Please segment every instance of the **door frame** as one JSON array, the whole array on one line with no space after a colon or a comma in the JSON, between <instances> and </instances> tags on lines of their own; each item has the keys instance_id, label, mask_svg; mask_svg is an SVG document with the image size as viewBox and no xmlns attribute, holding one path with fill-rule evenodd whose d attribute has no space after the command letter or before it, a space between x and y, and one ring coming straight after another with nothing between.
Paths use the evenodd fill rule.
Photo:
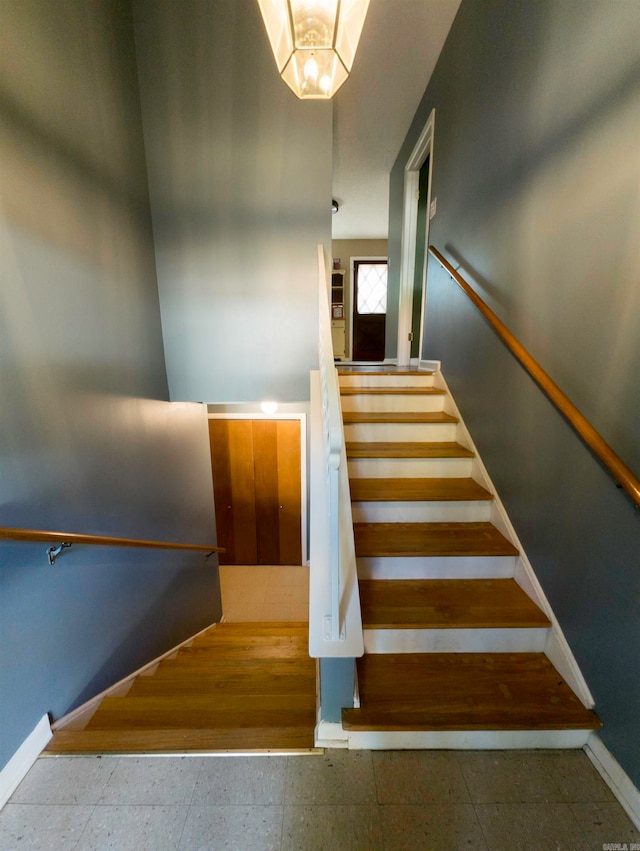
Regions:
<instances>
[{"instance_id":1,"label":"door frame","mask_svg":"<svg viewBox=\"0 0 640 851\"><path fill-rule=\"evenodd\" d=\"M224 420L298 420L300 424L300 458L301 468L300 472L301 486L301 558L303 566L309 566L308 536L308 520L307 469L307 413L292 413L286 412L269 414L263 413L236 413L226 412L224 413L207 413L207 420L215 419Z\"/></svg>"},{"instance_id":2,"label":"door frame","mask_svg":"<svg viewBox=\"0 0 640 851\"><path fill-rule=\"evenodd\" d=\"M372 256L349 256L349 308L347 320L349 323L349 343L347 361L353 361L353 328L354 306L354 261L370 261L375 262L386 261L388 270L388 255L382 256Z\"/></svg>"},{"instance_id":3,"label":"door frame","mask_svg":"<svg viewBox=\"0 0 640 851\"><path fill-rule=\"evenodd\" d=\"M412 326L412 310L415 267L416 237L418 209L418 194L420 171L428 156L429 162L426 233L425 244L425 268L423 273L421 311L424 316L426 300L426 276L431 199L435 119L435 107L431 113L405 165L403 203L398 320L397 363L402 366L408 366L411 361L411 345L409 338ZM422 356L424 326L421 321L418 362Z\"/></svg>"}]
</instances>

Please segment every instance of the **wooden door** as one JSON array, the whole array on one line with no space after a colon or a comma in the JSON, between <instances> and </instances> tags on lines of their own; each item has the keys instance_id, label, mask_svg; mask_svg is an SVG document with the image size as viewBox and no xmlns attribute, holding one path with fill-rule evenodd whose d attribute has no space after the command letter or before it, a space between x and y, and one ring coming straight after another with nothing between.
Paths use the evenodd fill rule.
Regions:
<instances>
[{"instance_id":1,"label":"wooden door","mask_svg":"<svg viewBox=\"0 0 640 851\"><path fill-rule=\"evenodd\" d=\"M353 345L353 361L383 361L385 350L385 333L387 290L387 261L372 260L354 261Z\"/></svg>"},{"instance_id":2,"label":"wooden door","mask_svg":"<svg viewBox=\"0 0 640 851\"><path fill-rule=\"evenodd\" d=\"M226 548L226 553L220 554L220 564L301 564L301 481L300 422L296 420L256 420L210 419L209 426L218 545Z\"/></svg>"}]
</instances>

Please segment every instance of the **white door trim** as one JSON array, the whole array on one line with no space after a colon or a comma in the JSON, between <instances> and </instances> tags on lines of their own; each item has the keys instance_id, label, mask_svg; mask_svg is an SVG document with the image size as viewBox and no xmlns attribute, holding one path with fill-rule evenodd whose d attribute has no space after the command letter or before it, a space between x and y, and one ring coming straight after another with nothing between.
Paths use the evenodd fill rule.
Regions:
<instances>
[{"instance_id":1,"label":"white door trim","mask_svg":"<svg viewBox=\"0 0 640 851\"><path fill-rule=\"evenodd\" d=\"M309 566L308 542L308 510L307 505L308 501L307 486L307 436L306 413L276 412L272 414L258 413L236 413L226 412L224 413L208 413L208 419L242 420L298 420L300 424L301 482L301 547L302 565Z\"/></svg>"},{"instance_id":2,"label":"white door trim","mask_svg":"<svg viewBox=\"0 0 640 851\"><path fill-rule=\"evenodd\" d=\"M416 234L417 225L419 176L420 169L429 156L429 172L427 205L426 244L428 249L429 213L431 202L431 184L432 180L435 114L433 109L405 166L404 183L399 299L397 361L399 365L409 365L411 348L409 339L412 323L412 309L415 268ZM426 298L426 274L422 286L422 310L423 314ZM423 328L421 324L419 348L419 357L422 357Z\"/></svg>"}]
</instances>

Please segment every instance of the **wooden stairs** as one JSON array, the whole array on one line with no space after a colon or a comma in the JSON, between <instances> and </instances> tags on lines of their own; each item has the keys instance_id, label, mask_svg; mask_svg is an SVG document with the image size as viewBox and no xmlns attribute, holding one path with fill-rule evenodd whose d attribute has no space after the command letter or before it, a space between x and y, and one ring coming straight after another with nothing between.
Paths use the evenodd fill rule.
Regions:
<instances>
[{"instance_id":1,"label":"wooden stairs","mask_svg":"<svg viewBox=\"0 0 640 851\"><path fill-rule=\"evenodd\" d=\"M495 505L493 490L476 458L440 377L423 371L390 367L338 367L349 474L366 655L357 661L359 707L343 710L343 725L350 747L379 748L410 747L580 747L600 724L596 715L585 707L544 653L554 626L546 614L516 580L519 554Z\"/></svg>"},{"instance_id":2,"label":"wooden stairs","mask_svg":"<svg viewBox=\"0 0 640 851\"><path fill-rule=\"evenodd\" d=\"M292 623L222 623L213 626L177 652L111 695L56 730L45 752L52 753L164 753L234 751L287 751L313 748L316 719L316 663L308 654L308 625Z\"/></svg>"}]
</instances>

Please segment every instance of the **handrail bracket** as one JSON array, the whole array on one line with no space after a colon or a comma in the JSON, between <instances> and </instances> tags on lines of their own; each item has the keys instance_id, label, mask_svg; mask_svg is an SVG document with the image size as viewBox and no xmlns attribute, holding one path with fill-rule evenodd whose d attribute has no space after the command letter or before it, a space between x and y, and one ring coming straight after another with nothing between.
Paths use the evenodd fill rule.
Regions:
<instances>
[{"instance_id":1,"label":"handrail bracket","mask_svg":"<svg viewBox=\"0 0 640 851\"><path fill-rule=\"evenodd\" d=\"M48 557L48 561L50 565L54 565L57 557L62 553L63 549L72 547L72 543L67 542L63 542L55 546L48 547L46 551Z\"/></svg>"}]
</instances>

